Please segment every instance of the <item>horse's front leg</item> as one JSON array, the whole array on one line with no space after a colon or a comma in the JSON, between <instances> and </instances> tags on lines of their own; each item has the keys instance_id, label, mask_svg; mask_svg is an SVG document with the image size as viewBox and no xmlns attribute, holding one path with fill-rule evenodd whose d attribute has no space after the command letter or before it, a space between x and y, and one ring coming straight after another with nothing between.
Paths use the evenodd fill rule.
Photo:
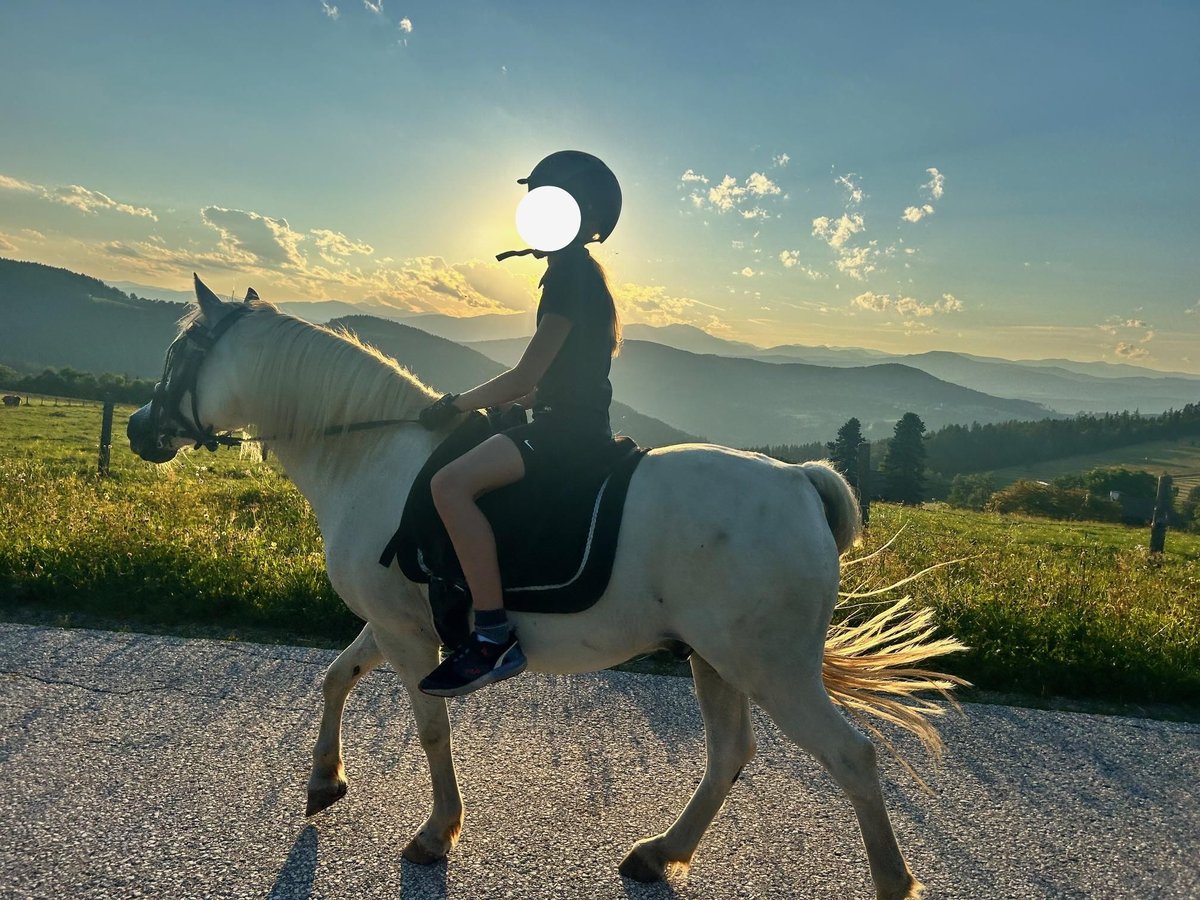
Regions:
<instances>
[{"instance_id":1,"label":"horse's front leg","mask_svg":"<svg viewBox=\"0 0 1200 900\"><path fill-rule=\"evenodd\" d=\"M728 683L698 654L692 654L691 661L695 687L705 727L707 758L704 776L687 805L674 824L664 834L638 841L620 866L621 875L645 882L663 879L678 869L686 869L703 835L721 807L742 768L756 753L756 742L752 730L748 696Z\"/></svg>"},{"instance_id":2,"label":"horse's front leg","mask_svg":"<svg viewBox=\"0 0 1200 900\"><path fill-rule=\"evenodd\" d=\"M433 808L427 820L403 851L403 858L415 863L430 864L444 858L457 842L463 824L463 804L456 777L451 748L451 730L445 699L423 694L418 687L420 680L438 665L437 641L422 633L403 631L399 633L376 630L376 641L409 693L419 737L430 768L433 797Z\"/></svg>"},{"instance_id":3,"label":"horse's front leg","mask_svg":"<svg viewBox=\"0 0 1200 900\"><path fill-rule=\"evenodd\" d=\"M383 659L374 639L371 625L367 624L356 638L337 658L326 672L323 683L324 703L320 728L313 754L313 763L309 781L306 813L309 817L330 806L347 793L347 782L343 763L341 728L345 702L350 692L362 677L382 663Z\"/></svg>"}]
</instances>

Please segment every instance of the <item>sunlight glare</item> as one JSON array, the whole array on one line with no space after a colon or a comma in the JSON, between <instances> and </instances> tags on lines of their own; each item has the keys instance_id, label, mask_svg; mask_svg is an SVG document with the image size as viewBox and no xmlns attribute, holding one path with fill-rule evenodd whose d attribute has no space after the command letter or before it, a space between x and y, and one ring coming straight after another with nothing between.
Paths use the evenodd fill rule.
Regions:
<instances>
[{"instance_id":1,"label":"sunlight glare","mask_svg":"<svg viewBox=\"0 0 1200 900\"><path fill-rule=\"evenodd\" d=\"M562 188L551 186L542 186L530 191L519 203L516 213L516 227L522 238L534 249L545 252L553 252L564 248L576 238L581 224L581 213L578 205L572 196Z\"/></svg>"}]
</instances>

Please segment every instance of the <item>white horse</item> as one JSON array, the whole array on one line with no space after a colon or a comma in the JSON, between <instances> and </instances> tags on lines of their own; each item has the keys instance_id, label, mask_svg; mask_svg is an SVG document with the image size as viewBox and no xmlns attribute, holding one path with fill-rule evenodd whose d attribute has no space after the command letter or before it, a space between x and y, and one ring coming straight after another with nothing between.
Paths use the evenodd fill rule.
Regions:
<instances>
[{"instance_id":1,"label":"white horse","mask_svg":"<svg viewBox=\"0 0 1200 900\"><path fill-rule=\"evenodd\" d=\"M881 792L874 744L849 723L833 702L898 722L934 745L938 737L927 717L939 708L926 700L910 705L896 700L924 688L950 687L945 677L911 668L913 663L958 646L951 640L931 641L927 616L881 617L854 630L829 627L839 588L839 556L859 535L859 508L845 480L825 464L787 465L757 454L693 443L651 451L633 474L609 587L592 609L571 615L512 615L532 672L579 673L608 667L675 641L690 646L695 688L706 729L707 764L701 782L679 817L664 833L637 842L619 868L622 874L648 882L687 866L738 774L756 751L748 701L755 700L790 738L817 758L847 795L856 812L878 898L917 897L921 890L898 847ZM412 418L437 395L396 363L352 338L280 313L268 303L223 303L197 280L198 305L168 355L167 391L131 419L129 433L135 451L157 462L217 429L258 428L315 512L324 540L329 579L348 607L368 623L324 676L325 704L308 787L310 813L325 808L347 792L341 745L341 719L347 695L360 678L386 659L407 688L433 781L433 811L403 852L406 859L425 864L445 857L459 838L464 810L452 760L446 703L417 690L418 681L438 664L438 646L425 589L377 563L379 552L394 530L414 476L442 437L413 424L342 432L338 427L383 418ZM902 650L890 654L882 644L898 640Z\"/></svg>"}]
</instances>

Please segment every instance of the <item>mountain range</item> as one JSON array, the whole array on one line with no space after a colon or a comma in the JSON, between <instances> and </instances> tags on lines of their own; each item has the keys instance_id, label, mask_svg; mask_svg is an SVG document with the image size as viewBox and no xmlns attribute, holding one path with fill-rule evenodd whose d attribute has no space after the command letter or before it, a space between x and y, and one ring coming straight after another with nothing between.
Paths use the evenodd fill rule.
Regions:
<instances>
[{"instance_id":1,"label":"mountain range","mask_svg":"<svg viewBox=\"0 0 1200 900\"><path fill-rule=\"evenodd\" d=\"M946 424L1044 418L1083 411L1139 410L1146 414L1179 407L1200 397L1200 375L1158 372L1133 366L1049 360L1012 361L944 351L900 356L872 350L794 345L766 348L718 337L687 325L627 325L623 350L613 363L614 418L626 432L654 446L700 436L738 446L826 441L849 416L858 416L869 439L889 436L892 424L906 411L917 412L931 430ZM0 362L23 370L59 366L156 377L188 294L130 282L109 286L96 279L39 264L0 260ZM331 300L317 303L284 301L281 308L302 317L347 326L405 364L432 385L460 391L489 378L518 358L533 327L532 314L461 317L407 312L390 306Z\"/></svg>"}]
</instances>

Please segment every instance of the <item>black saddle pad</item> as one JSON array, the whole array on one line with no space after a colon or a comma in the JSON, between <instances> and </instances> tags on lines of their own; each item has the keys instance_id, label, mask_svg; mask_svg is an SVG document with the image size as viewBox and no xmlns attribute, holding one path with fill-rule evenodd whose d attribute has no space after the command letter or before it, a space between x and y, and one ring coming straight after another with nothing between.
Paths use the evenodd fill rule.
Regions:
<instances>
[{"instance_id":1,"label":"black saddle pad","mask_svg":"<svg viewBox=\"0 0 1200 900\"><path fill-rule=\"evenodd\" d=\"M506 610L545 613L577 613L593 605L607 587L611 573L626 494L634 470L647 451L627 437L618 437L567 461L480 497L479 505L492 525L496 538ZM432 501L429 483L434 473L490 436L524 421L475 413L439 445L418 474L407 499L398 529L379 560L386 567L395 559L406 576L417 583L442 584L462 593L465 589L458 560Z\"/></svg>"}]
</instances>

